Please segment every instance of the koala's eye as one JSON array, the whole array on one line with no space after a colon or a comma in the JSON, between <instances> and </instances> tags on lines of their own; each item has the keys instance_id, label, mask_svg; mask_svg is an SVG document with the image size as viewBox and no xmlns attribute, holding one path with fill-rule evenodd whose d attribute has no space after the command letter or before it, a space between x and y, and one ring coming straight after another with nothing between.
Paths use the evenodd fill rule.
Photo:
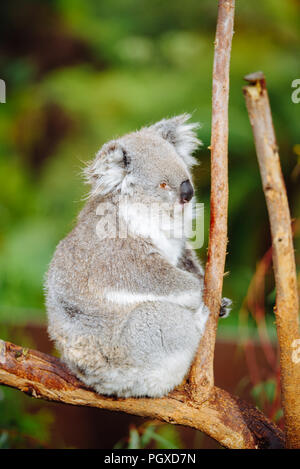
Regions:
<instances>
[{"instance_id":1,"label":"koala's eye","mask_svg":"<svg viewBox=\"0 0 300 469\"><path fill-rule=\"evenodd\" d=\"M163 189L169 190L170 188L168 184L164 182L161 182L159 187Z\"/></svg>"}]
</instances>

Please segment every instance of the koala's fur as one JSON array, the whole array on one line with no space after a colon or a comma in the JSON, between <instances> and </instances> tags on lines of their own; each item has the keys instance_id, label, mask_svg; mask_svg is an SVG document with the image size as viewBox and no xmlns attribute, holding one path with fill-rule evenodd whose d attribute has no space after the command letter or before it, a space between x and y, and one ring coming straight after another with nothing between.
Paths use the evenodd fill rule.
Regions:
<instances>
[{"instance_id":1,"label":"koala's fur","mask_svg":"<svg viewBox=\"0 0 300 469\"><path fill-rule=\"evenodd\" d=\"M187 246L184 239L168 239L163 231L155 227L146 225L142 213L138 213L132 204L138 202L145 204L167 201L174 206L179 204L179 189L182 182L191 179L189 168L194 162L192 153L199 143L195 134L196 124L187 124L188 114L163 121L105 144L85 171L86 180L92 185L87 203L79 215L77 224L68 236L59 243L49 269L46 283L49 332L68 367L85 383L101 394L124 396L161 396L167 393L182 381L191 364L209 313L202 300L203 280L203 271L194 254ZM127 237L99 237L96 228L102 215L96 210L102 202L109 202L107 211L112 211L110 230L115 231L117 222L125 223L129 233ZM122 201L126 198L129 210L123 210ZM168 184L168 191L160 187L162 181ZM120 209L118 218L114 221L116 207Z\"/></svg>"}]
</instances>

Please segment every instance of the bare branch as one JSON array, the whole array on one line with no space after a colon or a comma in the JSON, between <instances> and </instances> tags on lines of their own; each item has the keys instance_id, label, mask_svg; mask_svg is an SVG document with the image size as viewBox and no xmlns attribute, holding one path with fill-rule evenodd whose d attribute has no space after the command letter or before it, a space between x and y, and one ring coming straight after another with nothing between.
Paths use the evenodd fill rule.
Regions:
<instances>
[{"instance_id":1,"label":"bare branch","mask_svg":"<svg viewBox=\"0 0 300 469\"><path fill-rule=\"evenodd\" d=\"M214 388L208 401L199 406L190 400L184 388L178 389L161 399L145 398L131 398L123 399L100 396L90 390L71 374L66 367L59 359L36 351L25 349L8 342L0 341L0 383L19 389L33 397L80 406L89 406L159 419L166 422L188 426L202 431L209 435L228 448L275 448L283 446L283 433L259 411L237 398L218 388Z\"/></svg>"},{"instance_id":2,"label":"bare branch","mask_svg":"<svg viewBox=\"0 0 300 469\"><path fill-rule=\"evenodd\" d=\"M193 398L199 402L207 397L214 383L213 364L217 325L221 301L227 242L228 177L228 116L229 82L230 59L233 31L235 0L219 0L218 15L215 46L213 77L212 116L211 151L211 186L210 217L210 231L207 263L205 273L205 293L204 300L211 312L206 328L204 336L201 341L189 378Z\"/></svg>"},{"instance_id":3,"label":"bare branch","mask_svg":"<svg viewBox=\"0 0 300 469\"><path fill-rule=\"evenodd\" d=\"M263 187L266 199L271 227L273 262L276 286L276 307L274 308L280 352L282 402L284 411L286 434L286 443L288 448L300 448L300 362L295 353L296 348L300 347L299 324L299 305L295 261L292 237L291 221L286 191L280 165L280 161L272 119L265 78L261 71L244 78L251 83L243 88L250 120L253 131Z\"/></svg>"}]
</instances>

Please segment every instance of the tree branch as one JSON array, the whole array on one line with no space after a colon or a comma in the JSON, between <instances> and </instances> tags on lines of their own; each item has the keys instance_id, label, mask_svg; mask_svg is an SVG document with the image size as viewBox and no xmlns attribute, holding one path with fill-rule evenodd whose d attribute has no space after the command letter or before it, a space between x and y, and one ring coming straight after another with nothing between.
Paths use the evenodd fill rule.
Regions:
<instances>
[{"instance_id":1,"label":"tree branch","mask_svg":"<svg viewBox=\"0 0 300 469\"><path fill-rule=\"evenodd\" d=\"M280 165L280 161L272 119L265 78L262 71L245 77L250 84L243 89L250 120L254 136L263 187L266 199L271 227L273 262L276 286L276 307L274 308L280 352L282 402L284 411L286 435L286 445L290 448L300 448L300 362L295 355L295 348L300 346L299 325L299 306L295 260L292 237L291 221L286 191Z\"/></svg>"},{"instance_id":2,"label":"tree branch","mask_svg":"<svg viewBox=\"0 0 300 469\"><path fill-rule=\"evenodd\" d=\"M227 241L228 178L228 115L230 59L233 31L235 0L219 0L217 28L216 32L213 77L212 116L211 151L211 189L210 212L210 231L207 262L205 272L205 289L204 300L211 312L206 327L205 333L202 339L191 370L189 380L193 398L199 402L207 398L214 383L213 365L217 326L221 300L226 253Z\"/></svg>"},{"instance_id":3,"label":"tree branch","mask_svg":"<svg viewBox=\"0 0 300 469\"><path fill-rule=\"evenodd\" d=\"M34 397L80 406L89 406L116 411L120 411L144 417L156 418L169 423L184 425L204 432L228 448L252 449L257 448L276 448L283 447L283 436L281 431L259 411L248 404L220 389L214 387L209 399L200 406L190 400L188 393L184 387L179 388L163 398L158 399L148 398L128 398L124 399L100 396L89 389L70 373L64 364L57 358L35 351L26 349L8 342L0 341L0 383L16 388Z\"/></svg>"}]
</instances>

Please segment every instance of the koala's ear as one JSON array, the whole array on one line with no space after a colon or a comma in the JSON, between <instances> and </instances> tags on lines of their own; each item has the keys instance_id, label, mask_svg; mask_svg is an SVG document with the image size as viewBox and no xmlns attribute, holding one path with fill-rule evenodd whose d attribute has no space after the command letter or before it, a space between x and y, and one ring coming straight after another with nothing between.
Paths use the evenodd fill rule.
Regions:
<instances>
[{"instance_id":1,"label":"koala's ear","mask_svg":"<svg viewBox=\"0 0 300 469\"><path fill-rule=\"evenodd\" d=\"M195 159L192 155L193 152L202 142L197 138L196 129L199 128L199 124L193 123L187 123L191 116L187 113L168 119L164 119L149 127L159 133L162 138L173 144L177 152L182 158L188 167L190 167L196 163Z\"/></svg>"},{"instance_id":2,"label":"koala's ear","mask_svg":"<svg viewBox=\"0 0 300 469\"><path fill-rule=\"evenodd\" d=\"M115 141L111 141L103 146L96 155L94 159L86 167L83 171L86 182L92 186L90 193L90 197L98 195L105 195L118 189L120 186L126 174L126 168L128 161L125 150Z\"/></svg>"}]
</instances>

